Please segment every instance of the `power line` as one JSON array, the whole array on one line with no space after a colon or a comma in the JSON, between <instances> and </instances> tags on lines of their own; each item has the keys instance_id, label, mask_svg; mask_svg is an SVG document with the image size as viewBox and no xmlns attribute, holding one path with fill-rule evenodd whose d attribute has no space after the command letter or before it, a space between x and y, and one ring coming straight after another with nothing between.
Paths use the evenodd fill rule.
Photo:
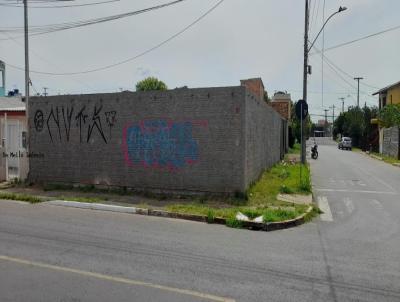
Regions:
<instances>
[{"instance_id":1,"label":"power line","mask_svg":"<svg viewBox=\"0 0 400 302\"><path fill-rule=\"evenodd\" d=\"M324 60L331 64L332 66L345 75L350 79L353 80L354 76L350 75L349 73L345 71L336 64L331 61L324 53L323 56ZM379 89L379 87L374 86L367 83L361 83L364 85L371 88L375 89ZM318 47L313 46L313 47L317 52L322 54L322 51L317 48Z\"/></svg>"},{"instance_id":2,"label":"power line","mask_svg":"<svg viewBox=\"0 0 400 302\"><path fill-rule=\"evenodd\" d=\"M30 70L31 73L41 74L45 75L62 76L72 75L85 74L101 71L115 67L129 62L137 59L161 47L182 34L199 22L213 11L226 0L220 0L213 6L203 14L194 21L176 33L165 40L150 48L134 56L116 63L111 64L96 68L86 70L82 71L63 73L57 73L40 71ZM19 70L23 70L25 69L15 65L7 63L11 67Z\"/></svg>"},{"instance_id":3,"label":"power line","mask_svg":"<svg viewBox=\"0 0 400 302\"><path fill-rule=\"evenodd\" d=\"M30 53L42 61L50 65L52 65L58 68L59 68L58 66L53 63L50 62L46 59L34 51L35 50L30 49ZM89 86L88 84L81 81L79 81L73 78L70 78L71 80L76 82L79 83L82 87L89 88L89 90L92 90L94 88ZM24 48L24 45L20 42L12 37L6 33L1 33L4 35L10 38L14 43L23 48ZM37 94L37 90L34 87L32 81L32 79L30 79L31 81L31 85L32 87L35 91Z\"/></svg>"},{"instance_id":4,"label":"power line","mask_svg":"<svg viewBox=\"0 0 400 302\"><path fill-rule=\"evenodd\" d=\"M31 36L41 35L58 31L61 31L73 28L88 26L96 24L101 23L107 22L140 14L174 5L188 0L176 0L171 2L151 7L136 11L105 17L97 18L81 21L68 22L56 24L51 24L40 26L30 26L29 28L32 33ZM22 31L22 27L11 27L7 28L0 29L0 32L17 33Z\"/></svg>"},{"instance_id":5,"label":"power line","mask_svg":"<svg viewBox=\"0 0 400 302\"><path fill-rule=\"evenodd\" d=\"M53 6L55 5L49 6L29 6L30 10L32 8L36 9L34 8L51 8L49 9L58 8L72 8L77 7L92 6L106 4L115 2L119 2L121 0L107 0L109 1L96 2L80 4L70 5L59 5ZM24 6L22 5L17 3L13 4L5 3L0 3L0 6L7 7L14 7L19 8ZM53 2L55 1L50 1Z\"/></svg>"},{"instance_id":6,"label":"power line","mask_svg":"<svg viewBox=\"0 0 400 302\"><path fill-rule=\"evenodd\" d=\"M346 42L333 46L326 48L325 47L325 52L328 51L352 44L369 38L376 36L392 31L400 29L400 25L384 30L371 34ZM315 54L314 52L313 54L309 54L311 55Z\"/></svg>"},{"instance_id":7,"label":"power line","mask_svg":"<svg viewBox=\"0 0 400 302\"><path fill-rule=\"evenodd\" d=\"M315 23L318 18L319 13L320 1L321 0L318 0L317 9L316 14L314 19L314 13L313 11L313 15L310 26L310 29L313 28ZM315 10L315 6L314 4L314 8ZM315 1L317 0L313 0ZM314 3L315 5L315 2Z\"/></svg>"}]
</instances>

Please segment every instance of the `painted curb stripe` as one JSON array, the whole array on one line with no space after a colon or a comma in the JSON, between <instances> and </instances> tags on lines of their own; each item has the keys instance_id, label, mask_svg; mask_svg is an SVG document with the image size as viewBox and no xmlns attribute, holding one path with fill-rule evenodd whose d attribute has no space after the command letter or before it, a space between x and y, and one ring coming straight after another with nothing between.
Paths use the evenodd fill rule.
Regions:
<instances>
[{"instance_id":1,"label":"painted curb stripe","mask_svg":"<svg viewBox=\"0 0 400 302\"><path fill-rule=\"evenodd\" d=\"M0 255L0 260L26 265L52 270L76 274L83 276L104 280L136 286L140 286L162 290L195 297L205 299L212 301L225 302L235 302L235 300L227 298L221 297L216 296L194 291L170 287L151 283L145 282L124 278L107 275L86 271L64 267L53 265L16 258Z\"/></svg>"},{"instance_id":2,"label":"painted curb stripe","mask_svg":"<svg viewBox=\"0 0 400 302\"><path fill-rule=\"evenodd\" d=\"M136 208L134 207L127 207L111 205L102 204L94 203L86 203L73 201L55 200L54 201L50 201L45 203L52 205L70 207L86 209L98 210L125 213L136 213Z\"/></svg>"},{"instance_id":3,"label":"painted curb stripe","mask_svg":"<svg viewBox=\"0 0 400 302\"><path fill-rule=\"evenodd\" d=\"M199 222L207 222L207 218L206 216L177 213L169 212L161 210L154 210L131 207L116 206L110 205L91 203L85 203L72 201L58 200L53 200L55 201L43 202L46 204L85 209L99 210L135 214L176 219L181 219ZM245 228L249 229L249 228L257 230L271 231L289 228L303 224L305 217L312 211L312 206L309 206L306 212L295 218L290 220L275 222L260 223L251 221L242 221ZM214 224L226 224L225 219L217 217L214 222Z\"/></svg>"}]
</instances>

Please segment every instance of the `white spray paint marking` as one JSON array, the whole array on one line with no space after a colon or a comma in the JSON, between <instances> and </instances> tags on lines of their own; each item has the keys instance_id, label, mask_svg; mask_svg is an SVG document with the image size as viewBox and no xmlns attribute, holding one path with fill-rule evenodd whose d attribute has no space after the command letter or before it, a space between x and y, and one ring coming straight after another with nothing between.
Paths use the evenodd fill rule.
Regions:
<instances>
[{"instance_id":1,"label":"white spray paint marking","mask_svg":"<svg viewBox=\"0 0 400 302\"><path fill-rule=\"evenodd\" d=\"M318 188L317 188L313 189L316 191L323 192L341 192L358 193L377 194L383 194L394 195L398 195L398 193L397 192L383 191L374 191L360 190L356 190L338 189Z\"/></svg>"},{"instance_id":2,"label":"white spray paint marking","mask_svg":"<svg viewBox=\"0 0 400 302\"><path fill-rule=\"evenodd\" d=\"M323 214L321 214L320 219L323 221L333 221L333 217L331 211L327 198L328 197L322 196L318 196L318 204L319 208L323 211Z\"/></svg>"},{"instance_id":3,"label":"white spray paint marking","mask_svg":"<svg viewBox=\"0 0 400 302\"><path fill-rule=\"evenodd\" d=\"M346 207L349 214L351 214L354 210L355 208L353 203L351 199L347 197L346 196L343 200L344 203Z\"/></svg>"}]
</instances>

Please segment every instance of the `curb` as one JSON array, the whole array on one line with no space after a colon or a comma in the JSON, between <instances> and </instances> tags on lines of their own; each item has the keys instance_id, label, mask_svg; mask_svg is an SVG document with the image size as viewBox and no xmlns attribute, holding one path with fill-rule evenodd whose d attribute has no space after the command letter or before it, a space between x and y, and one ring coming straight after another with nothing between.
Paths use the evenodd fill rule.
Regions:
<instances>
[{"instance_id":1,"label":"curb","mask_svg":"<svg viewBox=\"0 0 400 302\"><path fill-rule=\"evenodd\" d=\"M226 225L226 219L224 218L216 217L212 222L208 222L207 216L190 214L186 214L171 212L160 210L146 209L133 207L129 207L92 203L85 203L73 201L55 200L51 201L45 202L42 203L56 206L60 206L96 210L123 213L169 218L180 219L213 224L217 224ZM271 222L263 223L251 221L240 221L242 228L253 230L271 231L291 228L305 223L306 218L312 211L313 207L310 205L306 212L299 216L293 219L279 222Z\"/></svg>"},{"instance_id":2,"label":"curb","mask_svg":"<svg viewBox=\"0 0 400 302\"><path fill-rule=\"evenodd\" d=\"M391 163L385 162L383 158L373 154L370 154L364 151L361 151L361 153L369 157L386 163L393 166L398 167L400 168L400 163Z\"/></svg>"}]
</instances>

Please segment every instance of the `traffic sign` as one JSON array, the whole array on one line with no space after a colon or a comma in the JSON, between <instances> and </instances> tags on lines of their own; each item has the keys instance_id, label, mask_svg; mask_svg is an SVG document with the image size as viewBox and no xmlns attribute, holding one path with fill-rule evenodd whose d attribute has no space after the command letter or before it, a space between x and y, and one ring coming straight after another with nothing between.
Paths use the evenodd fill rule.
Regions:
<instances>
[{"instance_id":1,"label":"traffic sign","mask_svg":"<svg viewBox=\"0 0 400 302\"><path fill-rule=\"evenodd\" d=\"M295 112L298 119L303 119L303 120L307 117L308 113L308 105L304 100L300 100L296 103Z\"/></svg>"}]
</instances>

